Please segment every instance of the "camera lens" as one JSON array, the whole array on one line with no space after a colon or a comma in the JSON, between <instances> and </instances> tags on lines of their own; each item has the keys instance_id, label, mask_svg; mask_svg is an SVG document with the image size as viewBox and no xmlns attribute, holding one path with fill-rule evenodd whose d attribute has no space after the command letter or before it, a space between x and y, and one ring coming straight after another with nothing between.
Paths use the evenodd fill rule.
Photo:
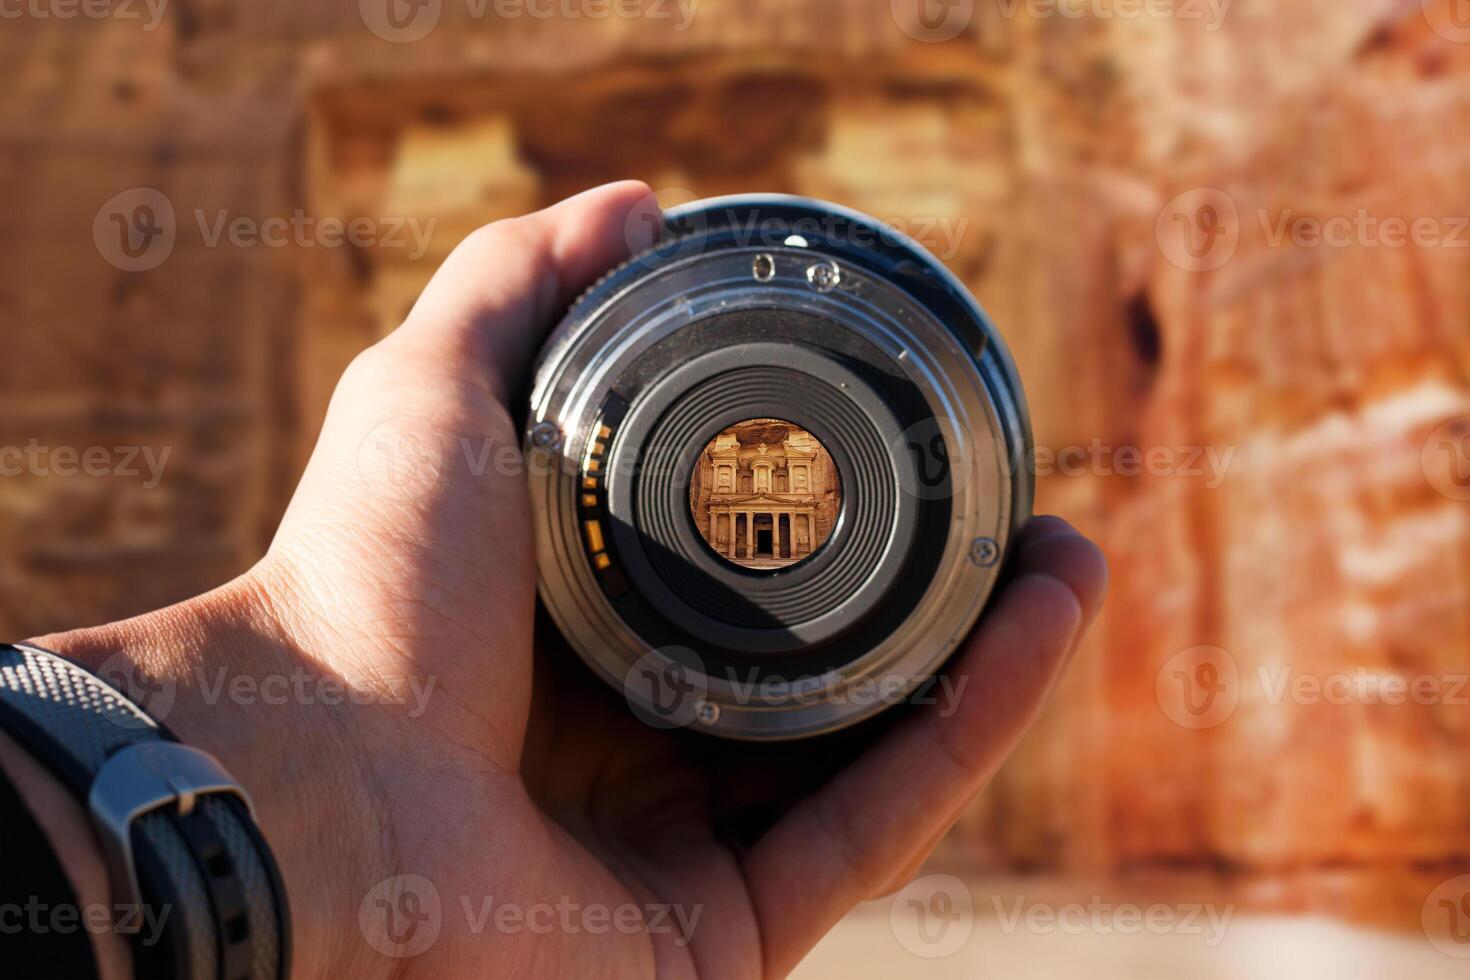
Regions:
<instances>
[{"instance_id":1,"label":"camera lens","mask_svg":"<svg viewBox=\"0 0 1470 980\"><path fill-rule=\"evenodd\" d=\"M669 213L661 243L608 275L577 302L547 343L538 368L526 435L543 602L573 647L648 720L743 739L785 739L819 734L855 723L921 691L972 626L995 584L1009 540L1031 510L1030 435L1021 386L997 331L959 282L919 245L871 218L831 205L785 196L744 196L697 202Z\"/></svg>"}]
</instances>

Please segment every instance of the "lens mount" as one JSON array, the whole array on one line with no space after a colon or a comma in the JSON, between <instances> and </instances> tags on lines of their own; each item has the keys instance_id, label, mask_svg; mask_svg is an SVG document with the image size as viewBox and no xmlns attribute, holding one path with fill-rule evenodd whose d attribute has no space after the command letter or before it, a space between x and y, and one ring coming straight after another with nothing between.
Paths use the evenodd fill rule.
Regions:
<instances>
[{"instance_id":1,"label":"lens mount","mask_svg":"<svg viewBox=\"0 0 1470 980\"><path fill-rule=\"evenodd\" d=\"M975 622L996 580L1009 540L1031 510L1030 435L1020 384L997 331L960 283L919 245L871 219L832 205L784 196L745 196L701 201L669 213L664 241L606 276L575 304L542 351L526 434L543 603L572 646L647 719L735 738L768 740L809 736L853 724L908 696L934 674ZM690 507L690 477L706 446L724 430L749 419L780 419L807 432L829 452L842 488L829 537L804 560L772 570L752 570L724 561ZM758 506L801 507L800 494L754 494Z\"/></svg>"}]
</instances>

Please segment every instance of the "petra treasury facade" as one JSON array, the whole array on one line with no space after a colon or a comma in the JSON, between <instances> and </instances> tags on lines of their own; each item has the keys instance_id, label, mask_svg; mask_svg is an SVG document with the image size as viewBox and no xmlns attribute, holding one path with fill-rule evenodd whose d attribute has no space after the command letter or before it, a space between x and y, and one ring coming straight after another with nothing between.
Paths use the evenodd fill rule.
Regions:
<instances>
[{"instance_id":1,"label":"petra treasury facade","mask_svg":"<svg viewBox=\"0 0 1470 980\"><path fill-rule=\"evenodd\" d=\"M800 561L816 550L830 535L840 503L839 479L830 455L809 432L774 418L743 422L718 434L702 453L691 483L691 507L699 529L716 553L740 565L755 568L777 568Z\"/></svg>"}]
</instances>

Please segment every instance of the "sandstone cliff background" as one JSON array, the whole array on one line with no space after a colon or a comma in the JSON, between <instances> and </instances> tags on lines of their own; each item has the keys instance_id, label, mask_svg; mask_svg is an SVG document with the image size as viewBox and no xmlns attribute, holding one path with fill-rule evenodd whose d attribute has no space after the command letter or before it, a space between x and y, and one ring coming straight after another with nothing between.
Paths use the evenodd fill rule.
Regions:
<instances>
[{"instance_id":1,"label":"sandstone cliff background","mask_svg":"<svg viewBox=\"0 0 1470 980\"><path fill-rule=\"evenodd\" d=\"M926 244L970 284L1006 333L1027 384L1039 445L1039 509L1065 514L1105 545L1115 581L1106 614L1041 725L943 849L934 869L963 875L987 916L1015 894L1054 910L1098 898L1330 916L1357 929L1388 928L1422 976L1470 950L1470 625L1470 4L1460 0L656 0L610 8L593 0L535 3L158 0L26 0L0 19L0 382L0 446L23 450L0 477L0 636L23 636L148 610L222 582L262 553L309 449L335 378L355 352L393 327L440 258L470 228L614 177L648 179L667 203L736 190L786 191L837 200L889 220ZM971 975L907 934L885 905L846 934L915 975ZM1281 962L1227 967L1192 945L1151 975L1274 975ZM324 243L328 220L360 221L357 243ZM285 221L281 239L251 241L271 217ZM131 223L148 247L124 248L117 232ZM985 942L1016 948L1014 930Z\"/></svg>"}]
</instances>

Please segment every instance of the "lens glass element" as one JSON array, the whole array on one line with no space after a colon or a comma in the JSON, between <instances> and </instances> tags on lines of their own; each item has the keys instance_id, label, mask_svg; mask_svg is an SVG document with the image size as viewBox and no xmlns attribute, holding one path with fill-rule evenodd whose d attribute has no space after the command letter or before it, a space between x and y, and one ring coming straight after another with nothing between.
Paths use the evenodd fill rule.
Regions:
<instances>
[{"instance_id":1,"label":"lens glass element","mask_svg":"<svg viewBox=\"0 0 1470 980\"><path fill-rule=\"evenodd\" d=\"M767 571L794 565L815 553L831 535L842 504L840 478L830 454L811 433L789 421L759 417L738 423L717 434L700 453L690 480L690 506L695 525L712 550L724 560L744 568Z\"/></svg>"}]
</instances>

